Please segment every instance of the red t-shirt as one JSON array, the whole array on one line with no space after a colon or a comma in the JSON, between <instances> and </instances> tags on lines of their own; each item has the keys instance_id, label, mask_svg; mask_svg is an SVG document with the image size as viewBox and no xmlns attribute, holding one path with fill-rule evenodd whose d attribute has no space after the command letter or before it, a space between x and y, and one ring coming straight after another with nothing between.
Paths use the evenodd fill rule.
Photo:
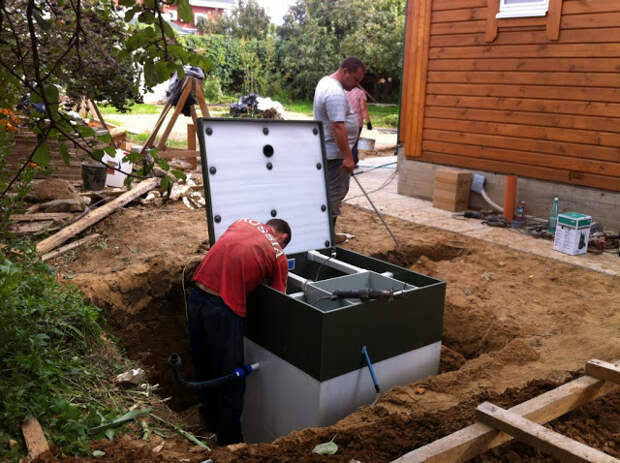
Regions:
<instances>
[{"instance_id":1,"label":"red t-shirt","mask_svg":"<svg viewBox=\"0 0 620 463\"><path fill-rule=\"evenodd\" d=\"M256 289L265 278L274 289L285 292L288 273L288 265L286 255L272 234L273 230L268 226L256 220L247 218L238 220L232 224L207 253L193 276L193 280L218 293L227 305L237 314L244 318L246 314L246 296Z\"/></svg>"}]
</instances>

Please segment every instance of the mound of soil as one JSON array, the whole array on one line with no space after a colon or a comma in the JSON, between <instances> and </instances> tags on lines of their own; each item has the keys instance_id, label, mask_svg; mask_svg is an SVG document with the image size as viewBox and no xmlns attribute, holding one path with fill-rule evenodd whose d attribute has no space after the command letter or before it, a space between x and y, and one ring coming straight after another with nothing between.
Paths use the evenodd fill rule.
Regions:
<instances>
[{"instance_id":1,"label":"mound of soil","mask_svg":"<svg viewBox=\"0 0 620 463\"><path fill-rule=\"evenodd\" d=\"M347 205L339 221L340 230L356 235L345 247L401 265L447 282L441 374L409 385L392 388L373 406L366 406L330 427L297 431L272 443L214 449L210 454L184 441L170 440L165 443L191 462L211 457L218 463L237 461L248 462L337 461L388 462L409 451L473 423L475 406L487 400L508 408L538 395L582 374L585 362L593 357L609 361L620 358L617 330L620 325L620 279L470 238L389 217L388 224L404 246L399 250L374 214ZM102 239L69 258L60 256L53 263L62 277L75 283L89 299L106 310L110 326L130 357L143 363L152 383L160 383L163 396L172 396L172 408L184 410L196 401L173 384L165 359L174 350L189 360L183 293L185 284L203 253L207 232L204 210L193 211L176 202L159 208L137 207L121 210L95 227ZM556 430L618 457L618 407L620 396L617 392L589 404L549 424ZM96 461L180 461L176 452L174 457L152 452L155 442L134 449L129 438L105 444L115 458L102 457ZM550 462L554 460L518 443L488 452L473 462ZM314 445L330 440L335 434L339 452L330 458L311 454Z\"/></svg>"}]
</instances>

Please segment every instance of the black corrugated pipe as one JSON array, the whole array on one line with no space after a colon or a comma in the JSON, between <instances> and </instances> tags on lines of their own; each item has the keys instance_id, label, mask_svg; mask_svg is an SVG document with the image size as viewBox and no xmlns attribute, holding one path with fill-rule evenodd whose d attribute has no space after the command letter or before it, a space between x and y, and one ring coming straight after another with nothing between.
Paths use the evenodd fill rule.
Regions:
<instances>
[{"instance_id":1,"label":"black corrugated pipe","mask_svg":"<svg viewBox=\"0 0 620 463\"><path fill-rule=\"evenodd\" d=\"M193 381L187 381L181 377L178 370L182 363L181 357L178 353L174 353L169 356L168 361L169 366L172 368L175 379L181 384L187 388L197 390L210 388L234 380L243 378L246 376L259 369L259 363L249 364L239 368L236 368L234 371L227 375L209 380L197 382Z\"/></svg>"}]
</instances>

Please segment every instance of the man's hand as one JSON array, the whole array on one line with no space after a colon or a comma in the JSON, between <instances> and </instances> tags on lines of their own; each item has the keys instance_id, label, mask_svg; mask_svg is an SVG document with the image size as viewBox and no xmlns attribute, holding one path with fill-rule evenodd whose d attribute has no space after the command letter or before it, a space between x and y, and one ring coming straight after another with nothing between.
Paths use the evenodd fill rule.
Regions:
<instances>
[{"instance_id":1,"label":"man's hand","mask_svg":"<svg viewBox=\"0 0 620 463\"><path fill-rule=\"evenodd\" d=\"M343 159L343 162L341 167L344 171L350 175L352 174L355 169L355 163L352 157L351 158L347 158Z\"/></svg>"}]
</instances>

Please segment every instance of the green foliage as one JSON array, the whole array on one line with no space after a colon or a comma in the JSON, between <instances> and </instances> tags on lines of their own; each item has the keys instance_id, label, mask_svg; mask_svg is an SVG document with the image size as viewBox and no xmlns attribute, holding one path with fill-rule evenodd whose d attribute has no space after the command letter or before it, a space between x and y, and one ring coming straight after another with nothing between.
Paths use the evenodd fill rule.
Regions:
<instances>
[{"instance_id":1,"label":"green foliage","mask_svg":"<svg viewBox=\"0 0 620 463\"><path fill-rule=\"evenodd\" d=\"M15 180L11 189L13 195L0 195L0 241L4 241L9 237L8 228L10 215L22 208L24 199L29 189L35 170L27 166L22 172L16 175L15 172L7 168L7 159L13 145L12 134L8 132L4 126L0 125L0 192L7 190L11 181Z\"/></svg>"},{"instance_id":2,"label":"green foliage","mask_svg":"<svg viewBox=\"0 0 620 463\"><path fill-rule=\"evenodd\" d=\"M0 396L3 404L0 408L0 430L7 436L18 439L20 435L20 425L24 418L30 415L38 419L54 443L67 452L83 451L86 447L88 427L101 422L89 400L93 392L86 386L92 384L95 374L88 367L85 358L91 346L98 338L101 329L97 323L98 309L84 304L78 291L60 287L54 277L52 269L40 261L37 252L25 243L10 242L13 258L0 249L0 298L2 302L2 322L0 326L0 372ZM6 446L0 446L0 459L5 457ZM100 409L100 414L107 413L106 409Z\"/></svg>"},{"instance_id":3,"label":"green foliage","mask_svg":"<svg viewBox=\"0 0 620 463\"><path fill-rule=\"evenodd\" d=\"M236 38L253 39L257 39L261 40L266 38L270 31L270 21L264 9L260 6L256 0L240 0L228 16L226 14L219 16L212 21L201 21L198 25L198 29L201 34L222 34Z\"/></svg>"},{"instance_id":4,"label":"green foliage","mask_svg":"<svg viewBox=\"0 0 620 463\"><path fill-rule=\"evenodd\" d=\"M402 53L404 26L405 0L335 0L328 2L320 0L299 0L290 9L278 31L278 47L277 52L285 88L293 98L311 98L316 84L321 77L334 72L343 58L352 55L360 57L367 67L366 86L382 79L390 82L391 93L398 93L402 66Z\"/></svg>"}]
</instances>

